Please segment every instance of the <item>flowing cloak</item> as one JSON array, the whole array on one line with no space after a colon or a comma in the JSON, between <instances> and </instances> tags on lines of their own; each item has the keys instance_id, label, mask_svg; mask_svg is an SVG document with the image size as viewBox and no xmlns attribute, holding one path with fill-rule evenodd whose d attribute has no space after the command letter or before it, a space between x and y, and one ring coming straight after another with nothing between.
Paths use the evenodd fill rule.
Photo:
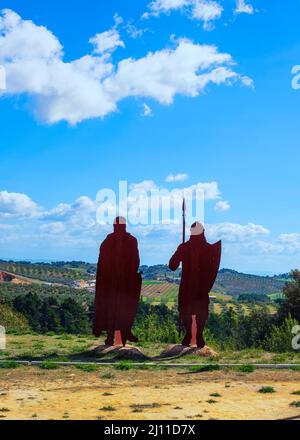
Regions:
<instances>
[{"instance_id":1,"label":"flowing cloak","mask_svg":"<svg viewBox=\"0 0 300 440\"><path fill-rule=\"evenodd\" d=\"M113 233L108 236L101 245L98 264L96 282L95 312L94 325L94 335L99 336L103 330L124 330L126 331L131 328L137 311L140 295L142 282L141 275L137 272L140 263L137 240L127 232L122 233Z\"/></svg>"},{"instance_id":2,"label":"flowing cloak","mask_svg":"<svg viewBox=\"0 0 300 440\"><path fill-rule=\"evenodd\" d=\"M190 240L180 245L170 261L169 266L171 270L176 270L182 262L182 277L179 292L178 305L179 311L182 316L187 314L192 315L197 313L209 304L209 294L213 286L219 269L221 254L221 242L212 245L207 242L203 234L196 236L191 236Z\"/></svg>"}]
</instances>

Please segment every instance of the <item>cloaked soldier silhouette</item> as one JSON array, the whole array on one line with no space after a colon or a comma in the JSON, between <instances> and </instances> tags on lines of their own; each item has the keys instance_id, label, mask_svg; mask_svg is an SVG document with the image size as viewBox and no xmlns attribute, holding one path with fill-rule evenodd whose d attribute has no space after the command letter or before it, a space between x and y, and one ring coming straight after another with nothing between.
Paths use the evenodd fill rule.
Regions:
<instances>
[{"instance_id":1,"label":"cloaked soldier silhouette","mask_svg":"<svg viewBox=\"0 0 300 440\"><path fill-rule=\"evenodd\" d=\"M140 297L142 282L142 278L138 270L140 262L137 240L130 234L126 230L126 220L122 217L117 217L114 222L114 232L108 236L101 245L98 264L96 282L95 310L94 325L94 336L99 337L105 330L107 333L106 345L112 345L116 344L115 337L116 332L120 332L123 345L125 346L127 340L134 342L138 341L131 331L137 310Z\"/></svg>"},{"instance_id":2,"label":"cloaked soldier silhouette","mask_svg":"<svg viewBox=\"0 0 300 440\"><path fill-rule=\"evenodd\" d=\"M180 329L182 319L185 329L185 336L182 342L182 346L190 346L192 341L192 335L193 319L196 326L196 343L199 348L203 348L205 344L203 333L206 322L208 318L209 294L214 284L220 264L221 254L221 241L213 245L209 244L206 240L205 235L205 229L201 223L197 222L191 226L191 235L189 241L180 245L175 253L170 260L169 267L172 271L176 270L182 262L182 274L181 283L179 291L178 306L180 318Z\"/></svg>"}]
</instances>

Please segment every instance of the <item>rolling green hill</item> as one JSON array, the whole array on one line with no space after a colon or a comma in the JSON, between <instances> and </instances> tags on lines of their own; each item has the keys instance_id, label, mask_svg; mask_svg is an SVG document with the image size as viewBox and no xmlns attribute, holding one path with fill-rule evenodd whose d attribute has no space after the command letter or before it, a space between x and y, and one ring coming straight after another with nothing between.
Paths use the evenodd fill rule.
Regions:
<instances>
[{"instance_id":1,"label":"rolling green hill","mask_svg":"<svg viewBox=\"0 0 300 440\"><path fill-rule=\"evenodd\" d=\"M4 261L0 260L0 269L9 273L24 277L28 280L40 281L46 283L60 284L73 287L73 281L84 280L90 280L95 279L96 265L82 262L65 262L39 263ZM218 275L213 291L220 294L227 295L237 298L241 295L248 294L256 294L265 295L280 294L289 276L288 274L284 274L276 276L262 276L246 274L228 269L221 269ZM153 284L156 282L173 284L173 286L166 287L161 286L161 296L164 298L171 296L177 291L180 280L181 273L180 269L174 272L170 271L167 265L156 265L154 266L141 266L140 270L143 276L144 284Z\"/></svg>"},{"instance_id":2,"label":"rolling green hill","mask_svg":"<svg viewBox=\"0 0 300 440\"><path fill-rule=\"evenodd\" d=\"M262 294L266 295L274 293L280 293L282 290L288 278L282 278L282 275L278 276L262 276L245 274L227 269L222 269L219 273L214 287L214 291L229 294L236 297L242 294Z\"/></svg>"},{"instance_id":3,"label":"rolling green hill","mask_svg":"<svg viewBox=\"0 0 300 440\"><path fill-rule=\"evenodd\" d=\"M39 263L4 261L0 259L0 270L6 271L8 273L21 276L30 279L42 281L47 283L68 284L75 280L84 280L89 279L94 275L96 265L93 265L81 262L75 263L76 262L66 263L62 262L52 263Z\"/></svg>"},{"instance_id":4,"label":"rolling green hill","mask_svg":"<svg viewBox=\"0 0 300 440\"><path fill-rule=\"evenodd\" d=\"M238 297L242 294L260 294L267 295L277 293L281 293L284 286L288 278L288 274L275 276L262 276L246 274L228 269L222 269L219 273L215 284L212 291L230 296ZM142 268L144 280L157 280L176 283L180 283L180 271L172 272L169 269L167 265L159 265L150 267L144 266Z\"/></svg>"}]
</instances>

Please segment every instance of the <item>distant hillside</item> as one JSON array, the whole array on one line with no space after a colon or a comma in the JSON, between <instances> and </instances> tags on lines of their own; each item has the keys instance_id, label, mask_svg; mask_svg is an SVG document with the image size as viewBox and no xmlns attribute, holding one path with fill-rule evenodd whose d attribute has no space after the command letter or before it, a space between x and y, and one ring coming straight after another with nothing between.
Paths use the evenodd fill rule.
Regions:
<instances>
[{"instance_id":1,"label":"distant hillside","mask_svg":"<svg viewBox=\"0 0 300 440\"><path fill-rule=\"evenodd\" d=\"M0 280L5 283L5 278L9 283L9 275L17 276L16 282L42 282L63 285L80 288L90 284L90 291L94 290L94 285L91 280L95 280L96 266L97 265L83 262L66 262L38 263L6 261L0 261L0 270L3 274ZM262 276L245 274L229 269L222 269L219 273L213 289L214 292L235 297L245 294L261 294L265 295L281 293L286 282L289 278L289 274L283 274L276 276ZM170 271L167 265L155 265L153 266L141 266L140 270L142 271L144 281L156 281L180 284L181 269L174 272ZM85 283L80 282L84 279Z\"/></svg>"},{"instance_id":2,"label":"distant hillside","mask_svg":"<svg viewBox=\"0 0 300 440\"><path fill-rule=\"evenodd\" d=\"M245 274L229 269L222 269L219 273L215 284L213 288L214 292L220 293L237 297L242 294L262 294L266 295L276 293L280 293L289 277L290 275L286 274L275 276L262 276ZM175 272L171 272L167 265L158 265L149 267L145 266L142 267L143 277L146 280L158 280L162 281L165 280L170 282L179 283L180 281L180 271Z\"/></svg>"},{"instance_id":3,"label":"distant hillside","mask_svg":"<svg viewBox=\"0 0 300 440\"><path fill-rule=\"evenodd\" d=\"M91 278L95 272L95 267L97 266L81 262L68 262L38 263L22 262L6 261L0 260L0 271L5 272L8 274L25 278L27 280L37 280L49 283L64 284L69 285L76 280L87 280Z\"/></svg>"},{"instance_id":4,"label":"distant hillside","mask_svg":"<svg viewBox=\"0 0 300 440\"><path fill-rule=\"evenodd\" d=\"M288 274L284 278L282 275L273 277L267 276L250 275L227 269L222 269L219 273L214 287L214 291L229 294L233 296L238 296L242 294L263 294L280 293L288 279Z\"/></svg>"}]
</instances>

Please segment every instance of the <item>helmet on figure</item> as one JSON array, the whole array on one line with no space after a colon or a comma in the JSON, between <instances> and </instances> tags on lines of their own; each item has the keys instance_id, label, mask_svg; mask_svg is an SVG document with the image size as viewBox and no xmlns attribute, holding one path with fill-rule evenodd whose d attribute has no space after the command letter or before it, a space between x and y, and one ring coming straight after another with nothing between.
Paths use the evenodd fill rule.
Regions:
<instances>
[{"instance_id":1,"label":"helmet on figure","mask_svg":"<svg viewBox=\"0 0 300 440\"><path fill-rule=\"evenodd\" d=\"M120 233L121 232L126 232L126 219L124 217L120 216L118 216L114 221L114 232Z\"/></svg>"},{"instance_id":2,"label":"helmet on figure","mask_svg":"<svg viewBox=\"0 0 300 440\"><path fill-rule=\"evenodd\" d=\"M202 235L205 231L204 225L197 221L198 222L193 223L190 230L192 236L198 236Z\"/></svg>"}]
</instances>

